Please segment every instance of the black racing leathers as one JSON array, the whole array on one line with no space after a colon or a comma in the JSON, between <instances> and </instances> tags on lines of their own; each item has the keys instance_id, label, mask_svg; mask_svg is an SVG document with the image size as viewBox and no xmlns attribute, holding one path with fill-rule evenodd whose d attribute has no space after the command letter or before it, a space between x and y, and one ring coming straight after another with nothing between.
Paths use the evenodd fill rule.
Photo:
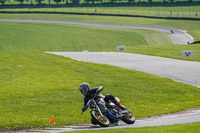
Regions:
<instances>
[{"instance_id":1,"label":"black racing leathers","mask_svg":"<svg viewBox=\"0 0 200 133\"><path fill-rule=\"evenodd\" d=\"M100 93L103 89L103 87L101 86L97 87L90 88L90 89L86 96L85 96L83 100L84 102L84 107L86 105L89 100L90 99L94 97L94 95L98 94L97 95L95 100L97 100L99 98L104 98L104 96Z\"/></svg>"},{"instance_id":2,"label":"black racing leathers","mask_svg":"<svg viewBox=\"0 0 200 133\"><path fill-rule=\"evenodd\" d=\"M94 99L96 102L102 113L105 114L107 109L105 105L104 97L106 96L104 96L100 93L103 89L103 87L101 86L97 87L90 88L90 89L86 96L85 96L83 100L84 102L84 108L85 106L89 100L93 98L95 94L96 95L97 94L96 98ZM83 110L86 108L81 109Z\"/></svg>"}]
</instances>

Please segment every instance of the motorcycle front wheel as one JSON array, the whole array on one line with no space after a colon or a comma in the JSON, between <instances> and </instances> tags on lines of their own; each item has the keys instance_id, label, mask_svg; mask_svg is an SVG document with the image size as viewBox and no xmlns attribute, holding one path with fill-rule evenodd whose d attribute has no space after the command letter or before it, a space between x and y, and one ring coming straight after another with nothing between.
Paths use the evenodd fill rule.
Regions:
<instances>
[{"instance_id":1,"label":"motorcycle front wheel","mask_svg":"<svg viewBox=\"0 0 200 133\"><path fill-rule=\"evenodd\" d=\"M124 122L128 124L134 124L135 122L135 116L128 110L127 109L128 113L123 114L123 115L120 119Z\"/></svg>"},{"instance_id":2,"label":"motorcycle front wheel","mask_svg":"<svg viewBox=\"0 0 200 133\"><path fill-rule=\"evenodd\" d=\"M101 116L99 112L97 110L93 110L89 113L91 113L91 115L93 122L97 123L98 124L103 127L108 127L110 124L110 122L106 116Z\"/></svg>"}]
</instances>

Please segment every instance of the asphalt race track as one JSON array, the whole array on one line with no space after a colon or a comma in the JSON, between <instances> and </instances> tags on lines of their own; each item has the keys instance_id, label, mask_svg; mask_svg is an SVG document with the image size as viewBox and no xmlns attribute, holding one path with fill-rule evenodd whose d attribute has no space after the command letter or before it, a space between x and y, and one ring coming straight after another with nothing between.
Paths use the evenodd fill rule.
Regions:
<instances>
[{"instance_id":1,"label":"asphalt race track","mask_svg":"<svg viewBox=\"0 0 200 133\"><path fill-rule=\"evenodd\" d=\"M159 31L164 33L168 35L174 43L175 44L186 44L193 43L194 41L194 39L185 31L184 31L169 27L158 26L144 25L135 25L117 24L99 23L84 22L72 21L61 21L43 20L28 20L10 19L0 19L0 23L1 21L10 22L23 22L46 23L66 24L84 25L93 26L99 26L110 27L127 28L145 29L150 30Z\"/></svg>"},{"instance_id":2,"label":"asphalt race track","mask_svg":"<svg viewBox=\"0 0 200 133\"><path fill-rule=\"evenodd\" d=\"M30 130L27 132L32 133L57 133L71 131L90 130L101 130L110 129L129 128L135 128L144 127L159 126L172 125L179 124L192 123L196 122L200 122L200 108L195 108L197 109L193 109L182 112L171 114L163 115L159 116L155 116L147 118L136 119L136 122L133 124L129 125L122 122L121 123L120 121L118 126L113 126L104 128L102 127L89 124L74 126L67 126L60 128L46 128L42 130ZM24 133L27 131L17 131L16 132Z\"/></svg>"},{"instance_id":3,"label":"asphalt race track","mask_svg":"<svg viewBox=\"0 0 200 133\"><path fill-rule=\"evenodd\" d=\"M104 64L112 65L121 67L135 70L145 72L151 74L158 75L158 76L167 78L180 82L192 85L200 88L200 62L188 61L173 59L161 57L136 54L131 53L113 52L47 52L49 53L63 56L72 58L73 59L80 61L97 63Z\"/></svg>"}]
</instances>

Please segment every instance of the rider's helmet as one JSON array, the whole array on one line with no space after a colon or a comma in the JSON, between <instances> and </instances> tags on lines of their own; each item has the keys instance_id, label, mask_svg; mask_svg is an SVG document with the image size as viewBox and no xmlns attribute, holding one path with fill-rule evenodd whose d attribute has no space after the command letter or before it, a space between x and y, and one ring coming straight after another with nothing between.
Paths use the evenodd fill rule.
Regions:
<instances>
[{"instance_id":1,"label":"rider's helmet","mask_svg":"<svg viewBox=\"0 0 200 133\"><path fill-rule=\"evenodd\" d=\"M88 83L84 82L85 83L80 84L79 89L82 94L82 95L86 96L88 92L90 89L90 87Z\"/></svg>"}]
</instances>

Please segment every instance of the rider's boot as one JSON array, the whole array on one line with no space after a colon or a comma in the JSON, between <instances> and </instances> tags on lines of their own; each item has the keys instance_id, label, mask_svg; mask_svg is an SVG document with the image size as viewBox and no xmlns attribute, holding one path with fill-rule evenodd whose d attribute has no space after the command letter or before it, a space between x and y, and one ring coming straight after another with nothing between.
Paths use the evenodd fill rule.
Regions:
<instances>
[{"instance_id":1,"label":"rider's boot","mask_svg":"<svg viewBox=\"0 0 200 133\"><path fill-rule=\"evenodd\" d=\"M121 110L125 110L127 108L120 103L120 99L117 97L115 97L114 101L113 101L115 105L117 105Z\"/></svg>"}]
</instances>

